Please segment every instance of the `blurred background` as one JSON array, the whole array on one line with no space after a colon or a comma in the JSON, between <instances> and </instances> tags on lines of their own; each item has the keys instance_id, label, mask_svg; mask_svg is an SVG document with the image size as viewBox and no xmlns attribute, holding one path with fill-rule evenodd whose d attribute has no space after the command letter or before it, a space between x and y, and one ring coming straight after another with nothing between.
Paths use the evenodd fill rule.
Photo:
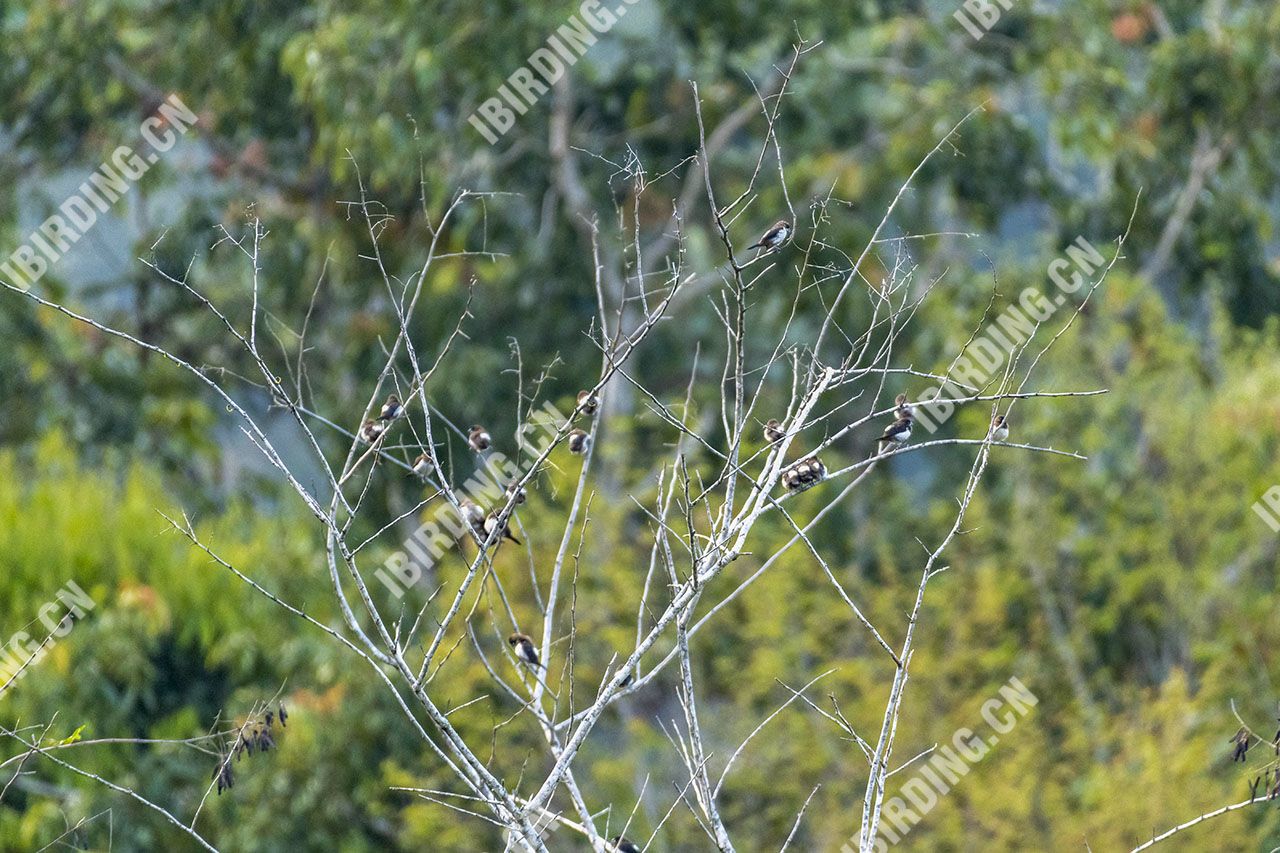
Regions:
<instances>
[{"instance_id":1,"label":"blurred background","mask_svg":"<svg viewBox=\"0 0 1280 853\"><path fill-rule=\"evenodd\" d=\"M753 84L766 90L799 37L819 46L800 61L776 126L803 241L812 233L811 202L831 196L821 238L856 258L911 170L968 111L986 104L919 173L884 235L937 235L906 243L918 282L942 281L899 342L897 363L942 372L978 323L998 281L997 310L1024 288L1048 289L1047 265L1080 235L1109 257L1134 215L1122 261L1031 380L1033 390L1109 389L1107 396L1019 403L1016 438L1085 454L1089 461L999 451L927 604L894 755L904 760L982 721L979 706L1014 675L1041 701L902 841L917 850L1126 849L1201 812L1241 800L1274 755L1266 743L1235 765L1228 741L1243 720L1268 739L1277 716L1277 535L1251 507L1280 477L1280 146L1280 7L1270 2L1015 2L979 41L954 16L959 3L786 0L643 0L493 146L465 121L577 8L573 3L62 0L0 3L0 255L7 257L119 144L139 145L138 124L175 93L200 120L36 286L36 291L207 365L287 443L297 440L263 391L234 378L253 368L199 302L140 261L191 282L240 322L252 302L246 257L223 238L263 224L261 304L268 333L289 353L309 308L308 404L352 430L371 392L396 323L361 220L347 205L364 190L386 208L381 250L393 275L415 274L443 209L460 188L503 194L465 205L440 238L443 252L495 252L437 261L412 332L426 353L438 353L474 288L466 334L429 390L440 410L509 437L517 402L515 337L527 378L551 364L543 395L566 411L600 362L587 331L598 311L583 210L599 216L606 258L623 269L619 226L660 243L698 141L692 80L709 130L726 125L712 168L719 198L735 198L751 180L765 132ZM453 785L368 669L213 564L160 517L186 511L211 547L311 614L336 622L318 525L240 437L234 419L189 374L14 295L0 293L0 640L24 628L70 579L98 604L0 699L3 725L53 723L47 737L192 738L280 693L291 713L277 750L244 764L233 790L206 803L198 827L224 850L500 850L495 829L391 788ZM877 732L891 674L807 553L795 549L697 638L699 701L720 761L795 688L833 667L810 695L830 710L829 694L865 738ZM883 465L813 536L870 619L899 641L925 551L949 527L970 455L945 447ZM750 745L724 788L723 814L741 850L778 849L815 786L793 849L837 850L856 833L867 766L859 749L816 712L796 702ZM634 396L618 392L601 437L592 527L585 541L576 615L584 684L634 638L634 606L647 562L648 519L625 495L652 500L655 467L675 438ZM132 800L36 759L0 799L0 849L181 850L191 842ZM607 713L578 769L590 803L634 816L630 836L647 838L671 806L684 771L659 723L679 714L669 678ZM682 401L698 345L701 412L711 424L724 343L704 293L658 330L634 367L662 400ZM204 794L217 759L181 746L133 744L75 749L80 765L190 816ZM1174 837L1173 849L1269 850L1280 836L1277 810L1256 805ZM451 699L489 696L454 719L473 744L517 711L464 646L449 666ZM559 453L520 514L536 555L553 556L577 467ZM541 779L541 738L526 714L502 729L496 767ZM743 247L786 210L775 166L769 160L734 239ZM714 271L724 253L697 192L683 220L687 268ZM365 519L370 535L422 496L414 481L390 478ZM706 837L681 805L655 837L652 850L708 850ZM757 294L756 321L780 329L795 297L795 281ZM789 340L802 347L822 320L820 299L802 295ZM986 406L959 411L942 435L982 434ZM886 244L862 266L868 281L884 279L898 254ZM788 529L774 520L755 531L755 555L785 542ZM828 466L865 455L869 435L833 446ZM638 206L625 166L640 162L651 181ZM395 529L370 547L375 561L399 547ZM527 573L510 553L511 588L529 593ZM324 430L325 451L339 461L349 440ZM919 395L924 386L898 377L884 390ZM745 556L719 592L760 564ZM580 849L562 832L551 849ZM822 505L806 494L797 518ZM862 303L841 320L857 329Z\"/></svg>"}]
</instances>

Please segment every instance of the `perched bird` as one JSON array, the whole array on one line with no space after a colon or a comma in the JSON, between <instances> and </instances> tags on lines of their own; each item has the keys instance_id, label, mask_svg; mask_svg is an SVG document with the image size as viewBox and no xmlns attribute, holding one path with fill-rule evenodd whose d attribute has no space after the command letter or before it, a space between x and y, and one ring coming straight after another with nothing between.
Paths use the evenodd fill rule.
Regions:
<instances>
[{"instance_id":1,"label":"perched bird","mask_svg":"<svg viewBox=\"0 0 1280 853\"><path fill-rule=\"evenodd\" d=\"M783 440L785 434L779 422L775 419L771 419L764 425L763 434L767 443L773 444Z\"/></svg>"},{"instance_id":2,"label":"perched bird","mask_svg":"<svg viewBox=\"0 0 1280 853\"><path fill-rule=\"evenodd\" d=\"M1009 427L1005 415L996 415L992 421L990 433L993 441L999 442L1003 442L1007 440L1009 436Z\"/></svg>"},{"instance_id":3,"label":"perched bird","mask_svg":"<svg viewBox=\"0 0 1280 853\"><path fill-rule=\"evenodd\" d=\"M414 459L412 466L412 472L420 477L425 478L429 475L432 465L428 454L423 453Z\"/></svg>"},{"instance_id":4,"label":"perched bird","mask_svg":"<svg viewBox=\"0 0 1280 853\"><path fill-rule=\"evenodd\" d=\"M396 395L390 394L381 409L378 419L382 421L392 421L404 415L405 411L404 407Z\"/></svg>"},{"instance_id":5,"label":"perched bird","mask_svg":"<svg viewBox=\"0 0 1280 853\"><path fill-rule=\"evenodd\" d=\"M641 848L633 842L620 835L611 839L610 843L617 853L641 853Z\"/></svg>"},{"instance_id":6,"label":"perched bird","mask_svg":"<svg viewBox=\"0 0 1280 853\"><path fill-rule=\"evenodd\" d=\"M1232 757L1233 762L1237 761L1246 762L1246 756L1249 746L1249 734L1246 728L1242 727L1238 731L1229 741L1235 745Z\"/></svg>"},{"instance_id":7,"label":"perched bird","mask_svg":"<svg viewBox=\"0 0 1280 853\"><path fill-rule=\"evenodd\" d=\"M586 453L590 446L591 440L591 435L580 429L576 429L568 434L568 447L571 452L577 454L582 454Z\"/></svg>"},{"instance_id":8,"label":"perched bird","mask_svg":"<svg viewBox=\"0 0 1280 853\"><path fill-rule=\"evenodd\" d=\"M359 439L370 446L385 434L386 424L372 420L366 420L362 425L359 432Z\"/></svg>"},{"instance_id":9,"label":"perched bird","mask_svg":"<svg viewBox=\"0 0 1280 853\"><path fill-rule=\"evenodd\" d=\"M791 224L786 220L780 220L767 230L755 244L747 247L747 250L761 248L771 252L784 244L791 234Z\"/></svg>"},{"instance_id":10,"label":"perched bird","mask_svg":"<svg viewBox=\"0 0 1280 853\"><path fill-rule=\"evenodd\" d=\"M577 396L577 404L584 414L589 416L595 414L599 405L599 399L588 390L581 390Z\"/></svg>"},{"instance_id":11,"label":"perched bird","mask_svg":"<svg viewBox=\"0 0 1280 853\"><path fill-rule=\"evenodd\" d=\"M505 516L501 516L496 510L488 514L483 521L483 528L484 534L482 538L487 538L492 535L496 528L499 532L499 537L507 539L518 545L523 543L510 532L508 525L508 520Z\"/></svg>"},{"instance_id":12,"label":"perched bird","mask_svg":"<svg viewBox=\"0 0 1280 853\"><path fill-rule=\"evenodd\" d=\"M782 472L781 479L782 484L788 491L800 492L812 487L825 479L827 472L826 467L816 455L802 459L790 466Z\"/></svg>"},{"instance_id":13,"label":"perched bird","mask_svg":"<svg viewBox=\"0 0 1280 853\"><path fill-rule=\"evenodd\" d=\"M506 486L505 493L509 500L514 496L514 505L520 505L525 503L527 496L526 490L522 487L518 486L517 481L513 481Z\"/></svg>"},{"instance_id":14,"label":"perched bird","mask_svg":"<svg viewBox=\"0 0 1280 853\"><path fill-rule=\"evenodd\" d=\"M878 441L882 450L893 445L907 442L911 438L914 416L909 410L904 415L899 417L885 429Z\"/></svg>"},{"instance_id":15,"label":"perched bird","mask_svg":"<svg viewBox=\"0 0 1280 853\"><path fill-rule=\"evenodd\" d=\"M908 402L908 398L906 394L899 394L895 399L895 418L902 418L913 414L913 406Z\"/></svg>"},{"instance_id":16,"label":"perched bird","mask_svg":"<svg viewBox=\"0 0 1280 853\"><path fill-rule=\"evenodd\" d=\"M485 513L475 502L469 499L463 499L460 503L460 509L462 520L469 525L482 541L486 536L485 525Z\"/></svg>"},{"instance_id":17,"label":"perched bird","mask_svg":"<svg viewBox=\"0 0 1280 853\"><path fill-rule=\"evenodd\" d=\"M468 442L472 449L477 452L482 452L489 449L492 444L492 439L488 431L483 427L479 425L473 425L468 434Z\"/></svg>"},{"instance_id":18,"label":"perched bird","mask_svg":"<svg viewBox=\"0 0 1280 853\"><path fill-rule=\"evenodd\" d=\"M508 642L512 647L518 659L529 666L536 668L540 666L540 660L532 638L523 633L515 632L508 637Z\"/></svg>"}]
</instances>

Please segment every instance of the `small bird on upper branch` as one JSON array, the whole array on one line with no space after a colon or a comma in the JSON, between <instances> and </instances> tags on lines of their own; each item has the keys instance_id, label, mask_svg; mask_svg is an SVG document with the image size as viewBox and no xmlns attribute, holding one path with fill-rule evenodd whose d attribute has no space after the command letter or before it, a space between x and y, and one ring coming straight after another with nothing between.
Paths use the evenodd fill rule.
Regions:
<instances>
[{"instance_id":1,"label":"small bird on upper branch","mask_svg":"<svg viewBox=\"0 0 1280 853\"><path fill-rule=\"evenodd\" d=\"M508 642L512 647L518 659L529 666L536 668L540 666L540 660L535 646L531 637L523 633L515 632L508 637Z\"/></svg>"},{"instance_id":2,"label":"small bird on upper branch","mask_svg":"<svg viewBox=\"0 0 1280 853\"><path fill-rule=\"evenodd\" d=\"M396 395L390 394L381 409L378 419L382 421L392 421L402 416L405 412L404 407Z\"/></svg>"},{"instance_id":3,"label":"small bird on upper branch","mask_svg":"<svg viewBox=\"0 0 1280 853\"><path fill-rule=\"evenodd\" d=\"M783 245L791 235L791 224L786 220L780 220L767 230L755 244L747 247L747 250L761 248L771 252Z\"/></svg>"},{"instance_id":4,"label":"small bird on upper branch","mask_svg":"<svg viewBox=\"0 0 1280 853\"><path fill-rule=\"evenodd\" d=\"M473 425L468 434L468 442L472 449L477 452L482 452L491 448L492 440L490 434L485 428L479 425Z\"/></svg>"}]
</instances>

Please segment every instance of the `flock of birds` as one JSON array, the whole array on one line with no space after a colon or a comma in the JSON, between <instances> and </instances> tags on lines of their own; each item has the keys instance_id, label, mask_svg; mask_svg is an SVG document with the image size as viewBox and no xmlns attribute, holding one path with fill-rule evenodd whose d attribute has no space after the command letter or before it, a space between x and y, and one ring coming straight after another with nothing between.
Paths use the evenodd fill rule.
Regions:
<instances>
[{"instance_id":1,"label":"flock of birds","mask_svg":"<svg viewBox=\"0 0 1280 853\"><path fill-rule=\"evenodd\" d=\"M521 544L508 528L508 513L496 510L487 513L469 497L460 501L462 517L483 542L495 536ZM911 439L915 416L906 394L900 394L895 398L894 421L887 426L877 441L878 454L906 443ZM823 481L827 475L827 468L817 455L809 455L786 467L780 475L781 484L788 492L801 492ZM387 397L376 419L365 420L358 431L358 438L371 447L381 440L392 423L405 415L405 407L395 394ZM529 635L516 631L507 638L516 659L535 670L542 666L535 642ZM748 248L773 252L786 243L792 232L790 222L781 219ZM492 436L484 426L473 425L467 435L468 446L479 455L492 448ZM574 429L567 436L568 449L575 454L585 454L591 446L592 436L582 429ZM763 437L769 446L781 442L787 435L782 423L772 418L763 426ZM592 392L583 389L577 396L577 411L591 417L597 410L600 401ZM990 436L993 441L1004 442L1009 436L1008 422L1005 415L996 415L991 422ZM411 471L423 479L431 473L433 464L428 453L422 453L412 462ZM641 853L641 847L621 836L615 836L609 842L618 853ZM513 482L506 488L507 502L513 506L523 504L527 496L524 488Z\"/></svg>"}]
</instances>

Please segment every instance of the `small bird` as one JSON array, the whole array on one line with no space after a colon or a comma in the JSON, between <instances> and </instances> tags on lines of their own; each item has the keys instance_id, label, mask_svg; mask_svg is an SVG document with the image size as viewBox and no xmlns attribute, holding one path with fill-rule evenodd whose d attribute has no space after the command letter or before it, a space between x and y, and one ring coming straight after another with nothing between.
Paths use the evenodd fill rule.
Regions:
<instances>
[{"instance_id":1,"label":"small bird","mask_svg":"<svg viewBox=\"0 0 1280 853\"><path fill-rule=\"evenodd\" d=\"M420 477L425 478L429 475L432 465L428 454L423 453L414 459L411 467L413 473Z\"/></svg>"},{"instance_id":2,"label":"small bird","mask_svg":"<svg viewBox=\"0 0 1280 853\"><path fill-rule=\"evenodd\" d=\"M404 415L405 411L404 407L396 395L390 394L382 407L378 419L381 421L392 421Z\"/></svg>"},{"instance_id":3,"label":"small bird","mask_svg":"<svg viewBox=\"0 0 1280 853\"><path fill-rule=\"evenodd\" d=\"M473 425L468 434L468 442L472 449L477 452L482 452L488 450L492 444L492 440L488 431L483 427L479 425Z\"/></svg>"},{"instance_id":4,"label":"small bird","mask_svg":"<svg viewBox=\"0 0 1280 853\"><path fill-rule=\"evenodd\" d=\"M527 498L526 490L522 487L518 486L517 481L513 481L506 486L505 492L509 501L514 495L514 505L520 505L525 503Z\"/></svg>"},{"instance_id":5,"label":"small bird","mask_svg":"<svg viewBox=\"0 0 1280 853\"><path fill-rule=\"evenodd\" d=\"M617 853L641 853L641 848L631 841L620 835L611 839L610 843Z\"/></svg>"},{"instance_id":6,"label":"small bird","mask_svg":"<svg viewBox=\"0 0 1280 853\"><path fill-rule=\"evenodd\" d=\"M359 432L359 439L370 446L385 434L386 424L372 420L366 420L362 425Z\"/></svg>"},{"instance_id":7,"label":"small bird","mask_svg":"<svg viewBox=\"0 0 1280 853\"><path fill-rule=\"evenodd\" d=\"M781 479L782 484L788 491L801 492L821 482L826 478L827 470L823 462L815 455L800 460L792 465L782 472Z\"/></svg>"},{"instance_id":8,"label":"small bird","mask_svg":"<svg viewBox=\"0 0 1280 853\"><path fill-rule=\"evenodd\" d=\"M878 441L882 450L893 445L907 442L911 437L914 415L908 410L904 416L899 417L885 429Z\"/></svg>"},{"instance_id":9,"label":"small bird","mask_svg":"<svg viewBox=\"0 0 1280 853\"><path fill-rule=\"evenodd\" d=\"M580 429L576 429L568 434L568 447L570 451L575 454L585 454L591 445L591 435Z\"/></svg>"},{"instance_id":10,"label":"small bird","mask_svg":"<svg viewBox=\"0 0 1280 853\"><path fill-rule=\"evenodd\" d=\"M747 247L748 250L762 248L768 251L773 251L785 243L791 233L791 224L786 220L780 220L767 230L755 244Z\"/></svg>"},{"instance_id":11,"label":"small bird","mask_svg":"<svg viewBox=\"0 0 1280 853\"><path fill-rule=\"evenodd\" d=\"M906 394L899 394L895 399L895 418L902 418L913 414L913 406L908 402L908 398Z\"/></svg>"},{"instance_id":12,"label":"small bird","mask_svg":"<svg viewBox=\"0 0 1280 853\"><path fill-rule=\"evenodd\" d=\"M785 438L785 433L782 428L780 423L775 419L771 419L764 425L763 434L767 443L772 444L779 442Z\"/></svg>"},{"instance_id":13,"label":"small bird","mask_svg":"<svg viewBox=\"0 0 1280 853\"><path fill-rule=\"evenodd\" d=\"M1232 758L1233 763L1234 761L1246 762L1246 756L1249 746L1249 734L1246 728L1242 727L1238 731L1229 741L1235 745Z\"/></svg>"},{"instance_id":14,"label":"small bird","mask_svg":"<svg viewBox=\"0 0 1280 853\"><path fill-rule=\"evenodd\" d=\"M508 637L508 642L512 647L518 659L529 666L536 668L540 666L540 660L532 638L523 633L515 632Z\"/></svg>"},{"instance_id":15,"label":"small bird","mask_svg":"<svg viewBox=\"0 0 1280 853\"><path fill-rule=\"evenodd\" d=\"M469 499L463 499L460 503L460 512L462 520L469 525L481 540L486 539L485 522L485 513L475 502Z\"/></svg>"},{"instance_id":16,"label":"small bird","mask_svg":"<svg viewBox=\"0 0 1280 853\"><path fill-rule=\"evenodd\" d=\"M577 404L583 413L589 416L596 414L599 404L599 399L588 390L581 390L577 396Z\"/></svg>"},{"instance_id":17,"label":"small bird","mask_svg":"<svg viewBox=\"0 0 1280 853\"><path fill-rule=\"evenodd\" d=\"M1005 415L997 415L993 418L990 432L992 440L996 442L1003 442L1007 440L1009 436L1009 427Z\"/></svg>"},{"instance_id":18,"label":"small bird","mask_svg":"<svg viewBox=\"0 0 1280 853\"><path fill-rule=\"evenodd\" d=\"M518 545L522 544L519 539L512 534L508 527L508 519L495 511L485 517L483 521L483 527L484 535L481 537L486 539L490 537L496 529L499 530L499 537L507 539Z\"/></svg>"}]
</instances>

